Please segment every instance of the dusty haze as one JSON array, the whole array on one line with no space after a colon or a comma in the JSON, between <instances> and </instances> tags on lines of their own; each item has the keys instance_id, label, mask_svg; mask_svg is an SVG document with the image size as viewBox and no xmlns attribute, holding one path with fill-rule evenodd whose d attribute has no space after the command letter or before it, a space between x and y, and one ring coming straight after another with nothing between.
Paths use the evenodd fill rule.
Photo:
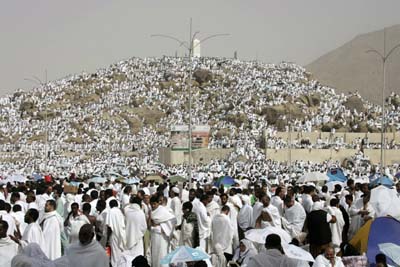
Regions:
<instances>
[{"instance_id":1,"label":"dusty haze","mask_svg":"<svg viewBox=\"0 0 400 267\"><path fill-rule=\"evenodd\" d=\"M201 37L217 33L230 33L230 36L212 40L202 45L202 55L207 56L232 57L236 50L240 59L249 60L255 59L266 62L291 61L306 65L322 55L342 45L359 34L379 30L386 26L400 24L400 1L394 0L342 0L330 1L310 0L284 1L256 0L252 1L226 0L217 1L213 0L190 1L186 0L155 1L141 0L136 1L80 0L57 1L47 0L27 1L15 0L0 2L1 47L0 52L0 94L12 92L19 88L29 89L34 85L23 79L37 76L44 81L44 70L48 69L48 79L51 80L82 71L93 71L117 61L134 56L141 57L169 55L184 55L185 51L172 41L163 39L150 38L150 34L159 33L172 35L182 39L188 39L189 31L189 18L193 17L193 29L201 31Z\"/></svg>"}]
</instances>

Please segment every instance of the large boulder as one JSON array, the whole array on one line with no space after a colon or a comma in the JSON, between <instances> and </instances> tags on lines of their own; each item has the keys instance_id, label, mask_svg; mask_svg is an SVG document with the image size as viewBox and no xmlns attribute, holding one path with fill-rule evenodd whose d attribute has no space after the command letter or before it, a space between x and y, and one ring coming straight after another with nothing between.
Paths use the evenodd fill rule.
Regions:
<instances>
[{"instance_id":1,"label":"large boulder","mask_svg":"<svg viewBox=\"0 0 400 267\"><path fill-rule=\"evenodd\" d=\"M194 79L201 85L202 84L208 82L212 80L212 74L209 70L197 69L193 74Z\"/></svg>"},{"instance_id":2,"label":"large boulder","mask_svg":"<svg viewBox=\"0 0 400 267\"><path fill-rule=\"evenodd\" d=\"M355 110L359 113L360 112L366 111L365 110L364 104L361 98L355 95L349 97L346 102L343 103L343 104L346 108L351 110L351 111Z\"/></svg>"}]
</instances>

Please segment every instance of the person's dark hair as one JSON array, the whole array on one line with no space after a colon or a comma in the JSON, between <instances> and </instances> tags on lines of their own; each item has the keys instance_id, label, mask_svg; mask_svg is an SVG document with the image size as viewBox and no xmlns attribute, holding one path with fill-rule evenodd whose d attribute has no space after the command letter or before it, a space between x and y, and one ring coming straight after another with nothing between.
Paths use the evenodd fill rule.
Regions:
<instances>
[{"instance_id":1,"label":"person's dark hair","mask_svg":"<svg viewBox=\"0 0 400 267\"><path fill-rule=\"evenodd\" d=\"M335 207L339 204L339 200L336 198L332 198L330 201L330 206Z\"/></svg>"},{"instance_id":2,"label":"person's dark hair","mask_svg":"<svg viewBox=\"0 0 400 267\"><path fill-rule=\"evenodd\" d=\"M1 200L0 201L0 210L6 210L5 203L5 201Z\"/></svg>"},{"instance_id":3,"label":"person's dark hair","mask_svg":"<svg viewBox=\"0 0 400 267\"><path fill-rule=\"evenodd\" d=\"M79 208L79 204L75 202L71 204L71 210L72 208L73 207Z\"/></svg>"},{"instance_id":4,"label":"person's dark hair","mask_svg":"<svg viewBox=\"0 0 400 267\"><path fill-rule=\"evenodd\" d=\"M144 256L140 255L136 257L132 262L132 267L150 267L150 265L149 265L147 260Z\"/></svg>"},{"instance_id":5,"label":"person's dark hair","mask_svg":"<svg viewBox=\"0 0 400 267\"><path fill-rule=\"evenodd\" d=\"M157 195L155 195L150 198L150 203L158 203L159 201L159 196Z\"/></svg>"},{"instance_id":6,"label":"person's dark hair","mask_svg":"<svg viewBox=\"0 0 400 267\"><path fill-rule=\"evenodd\" d=\"M90 202L91 199L89 195L88 194L84 194L82 197L82 202Z\"/></svg>"},{"instance_id":7,"label":"person's dark hair","mask_svg":"<svg viewBox=\"0 0 400 267\"><path fill-rule=\"evenodd\" d=\"M387 259L385 255L386 254L378 253L380 254L376 254L375 259L375 260L377 264L380 263L385 264L383 265L387 266Z\"/></svg>"},{"instance_id":8,"label":"person's dark hair","mask_svg":"<svg viewBox=\"0 0 400 267\"><path fill-rule=\"evenodd\" d=\"M113 199L109 202L110 209L111 208L118 207L118 203L117 200Z\"/></svg>"},{"instance_id":9,"label":"person's dark hair","mask_svg":"<svg viewBox=\"0 0 400 267\"><path fill-rule=\"evenodd\" d=\"M11 213L10 212L12 208L11 204L6 202L5 205L6 210L5 208L6 212L7 210L7 213Z\"/></svg>"},{"instance_id":10,"label":"person's dark hair","mask_svg":"<svg viewBox=\"0 0 400 267\"><path fill-rule=\"evenodd\" d=\"M112 196L113 196L113 190L111 189L106 189L105 191L105 195L106 199Z\"/></svg>"},{"instance_id":11,"label":"person's dark hair","mask_svg":"<svg viewBox=\"0 0 400 267\"><path fill-rule=\"evenodd\" d=\"M85 212L90 213L91 209L91 205L88 203L84 203L82 207L82 211Z\"/></svg>"},{"instance_id":12,"label":"person's dark hair","mask_svg":"<svg viewBox=\"0 0 400 267\"><path fill-rule=\"evenodd\" d=\"M56 208L56 201L52 199L45 201L50 204L49 205L53 207L54 211ZM72 207L72 204L71 205Z\"/></svg>"},{"instance_id":13,"label":"person's dark hair","mask_svg":"<svg viewBox=\"0 0 400 267\"><path fill-rule=\"evenodd\" d=\"M96 207L98 207L102 210L104 210L106 207L106 201L102 200L98 200Z\"/></svg>"},{"instance_id":14,"label":"person's dark hair","mask_svg":"<svg viewBox=\"0 0 400 267\"><path fill-rule=\"evenodd\" d=\"M194 265L194 267L207 267L207 263L204 261L197 261Z\"/></svg>"},{"instance_id":15,"label":"person's dark hair","mask_svg":"<svg viewBox=\"0 0 400 267\"><path fill-rule=\"evenodd\" d=\"M208 196L205 194L204 194L200 196L200 200L201 202L206 201L208 201Z\"/></svg>"},{"instance_id":16,"label":"person's dark hair","mask_svg":"<svg viewBox=\"0 0 400 267\"><path fill-rule=\"evenodd\" d=\"M354 185L354 180L352 179L348 179L347 182L347 186L350 187L352 185Z\"/></svg>"},{"instance_id":17,"label":"person's dark hair","mask_svg":"<svg viewBox=\"0 0 400 267\"><path fill-rule=\"evenodd\" d=\"M90 192L90 196L92 200L94 200L98 198L98 191L97 190L93 190Z\"/></svg>"},{"instance_id":18,"label":"person's dark hair","mask_svg":"<svg viewBox=\"0 0 400 267\"><path fill-rule=\"evenodd\" d=\"M337 183L334 187L334 191L336 192L340 192L342 190L342 186L338 184Z\"/></svg>"},{"instance_id":19,"label":"person's dark hair","mask_svg":"<svg viewBox=\"0 0 400 267\"><path fill-rule=\"evenodd\" d=\"M345 199L351 201L353 201L353 195L351 194L349 194L345 196Z\"/></svg>"},{"instance_id":20,"label":"person's dark hair","mask_svg":"<svg viewBox=\"0 0 400 267\"><path fill-rule=\"evenodd\" d=\"M125 187L123 191L123 193L128 194L132 191L132 187L128 185L128 186Z\"/></svg>"},{"instance_id":21,"label":"person's dark hair","mask_svg":"<svg viewBox=\"0 0 400 267\"><path fill-rule=\"evenodd\" d=\"M38 220L39 216L39 214L38 210L37 210L33 208L30 209L26 212L30 214L29 215L33 220L35 222Z\"/></svg>"},{"instance_id":22,"label":"person's dark hair","mask_svg":"<svg viewBox=\"0 0 400 267\"><path fill-rule=\"evenodd\" d=\"M12 209L14 211L12 212L17 212L22 210L21 206L19 204L15 204L17 205L14 205Z\"/></svg>"},{"instance_id":23,"label":"person's dark hair","mask_svg":"<svg viewBox=\"0 0 400 267\"><path fill-rule=\"evenodd\" d=\"M276 234L269 234L266 238L266 240L265 245L266 249L277 249L282 251L281 240L280 236Z\"/></svg>"},{"instance_id":24,"label":"person's dark hair","mask_svg":"<svg viewBox=\"0 0 400 267\"><path fill-rule=\"evenodd\" d=\"M200 188L199 187L196 191L195 196L196 194L196 198L200 199L203 194L204 196L204 190Z\"/></svg>"},{"instance_id":25,"label":"person's dark hair","mask_svg":"<svg viewBox=\"0 0 400 267\"><path fill-rule=\"evenodd\" d=\"M9 226L7 222L8 221L0 220L0 223L5 231L7 231Z\"/></svg>"},{"instance_id":26,"label":"person's dark hair","mask_svg":"<svg viewBox=\"0 0 400 267\"><path fill-rule=\"evenodd\" d=\"M186 201L188 202L184 202L182 206L182 209L186 210L187 209L190 211L192 211L193 205L190 201Z\"/></svg>"},{"instance_id":27,"label":"person's dark hair","mask_svg":"<svg viewBox=\"0 0 400 267\"><path fill-rule=\"evenodd\" d=\"M11 194L11 198L15 198L20 199L20 194L18 192L14 192Z\"/></svg>"},{"instance_id":28,"label":"person's dark hair","mask_svg":"<svg viewBox=\"0 0 400 267\"><path fill-rule=\"evenodd\" d=\"M343 242L340 246L340 249L342 253L343 258L345 256L356 256L360 255L359 251L353 246L351 244Z\"/></svg>"},{"instance_id":29,"label":"person's dark hair","mask_svg":"<svg viewBox=\"0 0 400 267\"><path fill-rule=\"evenodd\" d=\"M140 207L142 202L141 198L140 198L136 196L131 196L130 199L130 203L134 204L138 204Z\"/></svg>"},{"instance_id":30,"label":"person's dark hair","mask_svg":"<svg viewBox=\"0 0 400 267\"><path fill-rule=\"evenodd\" d=\"M221 208L222 213L223 212L227 212L225 211L230 212L230 210L229 206L225 205Z\"/></svg>"},{"instance_id":31,"label":"person's dark hair","mask_svg":"<svg viewBox=\"0 0 400 267\"><path fill-rule=\"evenodd\" d=\"M93 226L90 224L85 224L80 228L79 233L79 240L82 245L86 245L90 243L93 239L94 235Z\"/></svg>"},{"instance_id":32,"label":"person's dark hair","mask_svg":"<svg viewBox=\"0 0 400 267\"><path fill-rule=\"evenodd\" d=\"M322 186L321 190L323 193L327 193L328 192L328 188L325 184L324 186Z\"/></svg>"},{"instance_id":33,"label":"person's dark hair","mask_svg":"<svg viewBox=\"0 0 400 267\"><path fill-rule=\"evenodd\" d=\"M275 192L275 196L278 196L282 190L283 188L280 186L276 188Z\"/></svg>"},{"instance_id":34,"label":"person's dark hair","mask_svg":"<svg viewBox=\"0 0 400 267\"><path fill-rule=\"evenodd\" d=\"M90 182L88 186L90 190L91 189L94 189L95 187L95 183L94 182Z\"/></svg>"},{"instance_id":35,"label":"person's dark hair","mask_svg":"<svg viewBox=\"0 0 400 267\"><path fill-rule=\"evenodd\" d=\"M306 194L310 194L314 189L314 187L313 186L309 186L305 185L304 187L304 191L302 191Z\"/></svg>"},{"instance_id":36,"label":"person's dark hair","mask_svg":"<svg viewBox=\"0 0 400 267\"><path fill-rule=\"evenodd\" d=\"M260 191L258 195L258 199L260 200L264 197L268 195L264 192L262 191Z\"/></svg>"},{"instance_id":37,"label":"person's dark hair","mask_svg":"<svg viewBox=\"0 0 400 267\"><path fill-rule=\"evenodd\" d=\"M229 196L225 193L224 193L220 195L220 198L224 197L229 198Z\"/></svg>"},{"instance_id":38,"label":"person's dark hair","mask_svg":"<svg viewBox=\"0 0 400 267\"><path fill-rule=\"evenodd\" d=\"M292 201L292 197L288 195L284 198L284 203L287 204L285 203L290 203Z\"/></svg>"}]
</instances>

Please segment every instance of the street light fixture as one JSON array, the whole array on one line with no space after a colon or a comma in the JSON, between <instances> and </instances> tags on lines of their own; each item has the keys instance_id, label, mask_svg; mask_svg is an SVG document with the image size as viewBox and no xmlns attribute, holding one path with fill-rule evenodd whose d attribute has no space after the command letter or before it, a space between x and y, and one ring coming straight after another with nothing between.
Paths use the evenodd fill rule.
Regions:
<instances>
[{"instance_id":1,"label":"street light fixture","mask_svg":"<svg viewBox=\"0 0 400 267\"><path fill-rule=\"evenodd\" d=\"M383 171L384 165L385 167L384 150L385 141L384 139L386 123L385 118L385 101L386 79L386 63L389 58L394 51L398 48L400 47L400 43L396 45L386 54L386 28L384 28L384 38L383 55L377 50L373 49L365 51L367 52L365 53L373 53L377 54L382 61L383 84L382 91L382 111L381 132L381 147L380 164ZM383 175L383 173L381 170L381 174Z\"/></svg>"},{"instance_id":2,"label":"street light fixture","mask_svg":"<svg viewBox=\"0 0 400 267\"><path fill-rule=\"evenodd\" d=\"M195 45L193 45L196 35L201 32L197 31L192 35L192 18L190 18L190 22L189 43L183 41L173 36L162 34L154 34L150 37L160 37L170 39L176 41L180 47L182 46L188 49L189 69L189 81L188 85L189 97L189 124L188 122L189 127L188 131L189 145L188 143L189 149L188 176L190 184L192 180L192 171L191 167L192 163L192 90L191 86L192 82L192 65L193 49L202 43L208 40L216 37L225 36L231 35L226 33L220 34L216 34L208 36L201 40Z\"/></svg>"}]
</instances>

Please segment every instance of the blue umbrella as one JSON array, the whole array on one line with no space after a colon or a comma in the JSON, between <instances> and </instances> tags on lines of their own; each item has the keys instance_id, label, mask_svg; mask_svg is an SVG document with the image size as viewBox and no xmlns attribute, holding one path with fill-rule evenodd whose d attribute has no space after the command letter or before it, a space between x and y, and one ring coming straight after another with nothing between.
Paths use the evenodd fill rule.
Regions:
<instances>
[{"instance_id":1,"label":"blue umbrella","mask_svg":"<svg viewBox=\"0 0 400 267\"><path fill-rule=\"evenodd\" d=\"M395 184L394 183L391 179L386 176L381 176L383 177L376 178L375 180L371 181L370 185L372 186L383 185L387 187L391 187Z\"/></svg>"},{"instance_id":2,"label":"blue umbrella","mask_svg":"<svg viewBox=\"0 0 400 267\"><path fill-rule=\"evenodd\" d=\"M347 177L344 175L343 171L339 168L333 168L329 170L327 174L329 178L328 182L345 182L347 181Z\"/></svg>"},{"instance_id":3,"label":"blue umbrella","mask_svg":"<svg viewBox=\"0 0 400 267\"><path fill-rule=\"evenodd\" d=\"M205 260L210 258L210 256L204 252L198 249L196 249L186 246L182 246L180 247L168 254L163 258L161 259L160 264L169 264L176 263L189 262Z\"/></svg>"}]
</instances>

